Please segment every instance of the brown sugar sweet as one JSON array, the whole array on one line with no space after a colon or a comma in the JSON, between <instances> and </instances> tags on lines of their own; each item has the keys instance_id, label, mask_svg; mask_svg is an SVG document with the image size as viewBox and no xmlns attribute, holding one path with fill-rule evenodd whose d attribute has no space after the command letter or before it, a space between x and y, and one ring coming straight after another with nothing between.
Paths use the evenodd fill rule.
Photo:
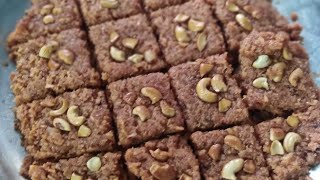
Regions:
<instances>
[{"instance_id":1,"label":"brown sugar sweet","mask_svg":"<svg viewBox=\"0 0 320 180\"><path fill-rule=\"evenodd\" d=\"M147 11L153 11L170 6L181 4L188 1L189 0L156 0L158 1L152 0L143 0L144 6Z\"/></svg>"}]
</instances>

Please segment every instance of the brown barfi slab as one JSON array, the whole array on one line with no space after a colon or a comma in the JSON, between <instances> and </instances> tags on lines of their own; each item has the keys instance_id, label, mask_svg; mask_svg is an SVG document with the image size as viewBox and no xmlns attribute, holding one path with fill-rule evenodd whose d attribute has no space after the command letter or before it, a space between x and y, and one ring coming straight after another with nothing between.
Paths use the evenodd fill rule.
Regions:
<instances>
[{"instance_id":1,"label":"brown barfi slab","mask_svg":"<svg viewBox=\"0 0 320 180\"><path fill-rule=\"evenodd\" d=\"M25 103L34 100L43 98L48 94L59 94L69 90L74 90L83 87L99 87L100 83L100 77L98 72L92 67L92 63L90 58L90 54L87 45L86 33L78 29L71 29L55 34L46 37L42 36L36 39L29 40L28 42L21 44L12 48L11 56L16 59L17 67L17 71L11 75L11 87L16 97L15 98L17 104ZM43 51L42 54L39 52Z\"/></svg>"},{"instance_id":2,"label":"brown barfi slab","mask_svg":"<svg viewBox=\"0 0 320 180\"><path fill-rule=\"evenodd\" d=\"M271 31L275 32L280 31L286 31L290 33L293 39L299 39L300 32L302 28L297 24L293 25L289 25L288 21L273 7L271 1L267 0L245 0L247 1L239 0L206 0L213 4L215 11L215 13L223 25L226 38L227 39L228 49L233 52L238 52L240 43L253 29L257 31Z\"/></svg>"},{"instance_id":3,"label":"brown barfi slab","mask_svg":"<svg viewBox=\"0 0 320 180\"><path fill-rule=\"evenodd\" d=\"M298 42L290 41L287 33L283 32L274 33L270 32L258 32L254 31L243 41L241 45L239 58L240 62L240 69L239 73L242 80L240 84L245 90L246 97L244 98L250 109L266 111L275 114L284 114L291 111L305 109L317 100L317 90L310 74L308 56L302 45Z\"/></svg>"},{"instance_id":4,"label":"brown barfi slab","mask_svg":"<svg viewBox=\"0 0 320 180\"><path fill-rule=\"evenodd\" d=\"M191 135L191 140L197 156L199 160L201 172L205 179L209 180L228 179L239 179L243 180L247 179L254 180L270 180L269 173L262 151L261 147L254 134L254 128L245 124L244 126L237 126L224 130L216 130L208 132L196 132Z\"/></svg>"},{"instance_id":5,"label":"brown barfi slab","mask_svg":"<svg viewBox=\"0 0 320 180\"><path fill-rule=\"evenodd\" d=\"M183 64L173 67L169 71L169 75L171 79L172 85L177 95L178 100L184 113L188 130L192 132L196 130L209 130L218 127L244 123L248 118L248 110L242 101L240 88L238 86L236 81L231 77L232 69L231 65L227 61L227 54L223 54L221 55L211 56L204 59L199 59L196 61Z\"/></svg>"},{"instance_id":6,"label":"brown barfi slab","mask_svg":"<svg viewBox=\"0 0 320 180\"><path fill-rule=\"evenodd\" d=\"M161 46L167 63L171 65L176 65L190 61L196 60L198 58L204 58L211 55L223 53L225 49L224 39L216 20L214 19L209 5L201 0L194 0L181 5L169 7L151 13L151 19L154 26L159 37L159 41Z\"/></svg>"},{"instance_id":7,"label":"brown barfi slab","mask_svg":"<svg viewBox=\"0 0 320 180\"><path fill-rule=\"evenodd\" d=\"M57 162L50 162L40 163L34 162L30 165L28 173L28 177L33 180L38 180L53 179L57 180L78 179L89 179L94 180L103 179L110 180L119 179L123 179L125 176L123 169L123 165L121 161L121 153L100 153L95 155L89 154L81 155L83 156L67 159L62 159Z\"/></svg>"},{"instance_id":8,"label":"brown barfi slab","mask_svg":"<svg viewBox=\"0 0 320 180\"><path fill-rule=\"evenodd\" d=\"M188 1L189 0L143 0L144 6L145 9L150 12L150 11L154 11L160 9L170 6L181 4Z\"/></svg>"},{"instance_id":9,"label":"brown barfi slab","mask_svg":"<svg viewBox=\"0 0 320 180\"><path fill-rule=\"evenodd\" d=\"M42 100L37 100L30 103L21 105L16 108L17 126L23 137L23 143L28 153L36 159L56 158L56 159L73 157L88 153L102 151L110 151L114 149L115 142L114 135L112 128L112 122L104 91L89 89L80 89L75 91L65 93L56 97L48 96Z\"/></svg>"},{"instance_id":10,"label":"brown barfi slab","mask_svg":"<svg viewBox=\"0 0 320 180\"><path fill-rule=\"evenodd\" d=\"M136 176L138 178L142 180L156 179L171 180L179 179L186 180L188 179L199 180L201 179L199 171L199 165L198 161L187 143L186 139L184 139L179 136L170 136L170 137L163 139L146 142L143 146L135 148L127 149L125 156L126 163L128 167L129 172Z\"/></svg>"},{"instance_id":11,"label":"brown barfi slab","mask_svg":"<svg viewBox=\"0 0 320 180\"><path fill-rule=\"evenodd\" d=\"M110 82L136 75L157 71L165 67L165 63L160 56L160 49L155 36L153 34L152 29L145 15L137 15L128 18L109 22L99 25L90 27L90 37L95 47L95 55L96 53L98 67L102 75L102 80Z\"/></svg>"},{"instance_id":12,"label":"brown barfi slab","mask_svg":"<svg viewBox=\"0 0 320 180\"><path fill-rule=\"evenodd\" d=\"M28 41L28 40L37 38L41 36L59 32L67 29L78 28L82 27L82 20L76 4L73 0L43 0L39 1L33 1L33 2L29 10L27 10L23 18L18 22L14 31L9 35L8 40L8 46L11 47L20 43Z\"/></svg>"},{"instance_id":13,"label":"brown barfi slab","mask_svg":"<svg viewBox=\"0 0 320 180\"><path fill-rule=\"evenodd\" d=\"M123 18L141 13L143 12L142 7L140 3L140 0L78 0L80 5L81 10L85 21L88 26L90 26L117 19Z\"/></svg>"},{"instance_id":14,"label":"brown barfi slab","mask_svg":"<svg viewBox=\"0 0 320 180\"><path fill-rule=\"evenodd\" d=\"M319 153L320 145L320 124L319 108L317 108L315 113L309 111L305 113L296 115L294 114L290 116L286 119L282 118L276 118L270 121L263 122L255 126L255 128L260 140L261 145L265 154L266 159L271 171L272 178L276 180L303 179L311 179L308 176L310 169L320 163L320 151ZM313 115L318 114L317 117Z\"/></svg>"},{"instance_id":15,"label":"brown barfi slab","mask_svg":"<svg viewBox=\"0 0 320 180\"><path fill-rule=\"evenodd\" d=\"M184 130L184 122L181 111L176 101L170 85L170 81L168 75L160 73L154 73L114 82L107 87L111 94L110 100L112 101L114 118L117 126L119 137L119 144L126 147L141 143L148 140L156 138L163 135L180 132Z\"/></svg>"}]
</instances>

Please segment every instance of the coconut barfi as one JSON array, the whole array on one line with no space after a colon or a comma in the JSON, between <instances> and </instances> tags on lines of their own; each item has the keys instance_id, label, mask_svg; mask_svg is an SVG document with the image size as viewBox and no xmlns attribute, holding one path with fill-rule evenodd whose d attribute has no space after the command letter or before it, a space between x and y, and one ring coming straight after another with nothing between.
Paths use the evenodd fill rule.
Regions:
<instances>
[{"instance_id":1,"label":"coconut barfi","mask_svg":"<svg viewBox=\"0 0 320 180\"><path fill-rule=\"evenodd\" d=\"M248 111L242 100L241 91L235 79L231 77L232 67L227 61L227 54L223 54L221 55L211 56L204 59L199 59L196 61L183 64L173 67L169 70L169 74L174 91L175 90L177 97L185 116L188 130L192 132L196 130L211 130L215 128L230 125L241 124L246 122L248 118Z\"/></svg>"},{"instance_id":2,"label":"coconut barfi","mask_svg":"<svg viewBox=\"0 0 320 180\"><path fill-rule=\"evenodd\" d=\"M119 144L125 147L127 147L141 143L167 134L177 133L184 130L184 120L171 88L168 75L160 73L152 73L154 74L143 75L124 80L117 81L112 83L107 87L110 92L110 99L113 105L113 111L114 117L117 127L119 138Z\"/></svg>"},{"instance_id":3,"label":"coconut barfi","mask_svg":"<svg viewBox=\"0 0 320 180\"><path fill-rule=\"evenodd\" d=\"M95 47L95 54L97 58L97 64L102 76L102 80L106 82L110 82L136 75L145 74L151 72L159 71L166 66L164 61L161 56L160 49L155 36L149 23L145 15L138 15L116 21L109 22L95 26L90 27L90 37Z\"/></svg>"}]
</instances>

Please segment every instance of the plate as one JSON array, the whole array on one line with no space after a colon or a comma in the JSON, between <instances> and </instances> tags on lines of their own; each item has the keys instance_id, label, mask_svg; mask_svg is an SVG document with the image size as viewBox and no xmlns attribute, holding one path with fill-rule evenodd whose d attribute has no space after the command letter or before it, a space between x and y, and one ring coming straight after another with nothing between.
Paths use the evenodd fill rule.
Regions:
<instances>
[{"instance_id":1,"label":"plate","mask_svg":"<svg viewBox=\"0 0 320 180\"><path fill-rule=\"evenodd\" d=\"M9 77L11 72L15 70L15 66L8 58L6 51L6 39L8 34L15 27L16 21L20 19L29 5L29 2L25 0L0 0L0 82L0 180L18 180L22 179L18 174L25 152L20 143L20 136L14 129L14 114L11 108L15 106L13 100L14 97L10 88L10 82ZM273 3L281 13L289 18L292 11L299 13L299 21L304 27L302 34L304 38L304 45L309 53L312 73L316 83L320 86L320 63L319 59L320 55L320 0L295 0L291 1L281 0L275 0ZM315 180L320 180L320 166L319 166L310 171L311 177Z\"/></svg>"}]
</instances>

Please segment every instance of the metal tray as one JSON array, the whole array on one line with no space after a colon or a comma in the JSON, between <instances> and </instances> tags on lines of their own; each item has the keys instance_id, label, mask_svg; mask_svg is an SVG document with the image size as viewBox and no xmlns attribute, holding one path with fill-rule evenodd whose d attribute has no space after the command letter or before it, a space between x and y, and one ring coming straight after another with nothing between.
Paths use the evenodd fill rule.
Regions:
<instances>
[{"instance_id":1,"label":"metal tray","mask_svg":"<svg viewBox=\"0 0 320 180\"><path fill-rule=\"evenodd\" d=\"M20 136L14 129L14 114L11 109L14 105L12 92L9 86L10 85L9 78L10 72L15 70L15 65L9 60L5 49L6 39L8 34L14 27L17 21L23 14L29 5L29 0L0 0L0 81L0 180L17 180L22 179L18 174L25 153L24 149L20 146ZM313 73L315 82L320 86L320 63L319 59L320 55L320 0L294 0L290 1L286 0L274 0L274 4L282 14L289 18L290 13L294 11L299 14L299 22L304 25L304 30L302 34L304 38L304 45L309 53L311 64L311 69ZM310 171L311 177L315 180L320 180L320 166Z\"/></svg>"}]
</instances>

